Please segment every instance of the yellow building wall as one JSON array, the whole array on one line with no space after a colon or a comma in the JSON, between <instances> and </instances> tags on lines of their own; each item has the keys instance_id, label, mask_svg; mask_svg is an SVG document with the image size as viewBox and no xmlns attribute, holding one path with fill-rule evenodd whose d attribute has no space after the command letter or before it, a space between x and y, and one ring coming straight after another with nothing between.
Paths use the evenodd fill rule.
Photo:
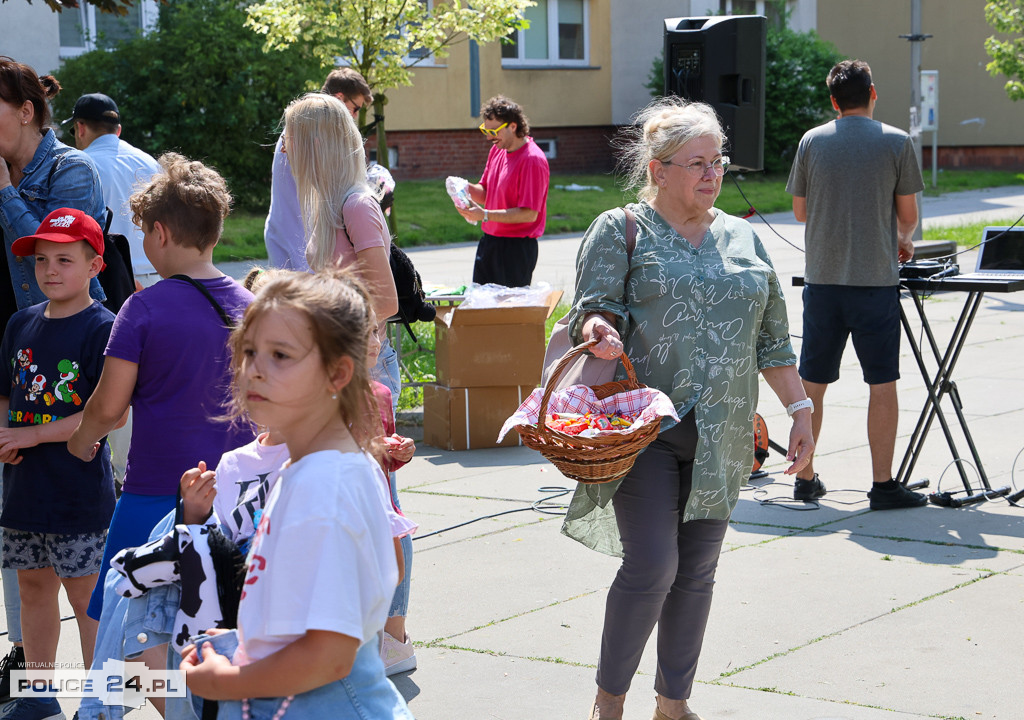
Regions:
<instances>
[{"instance_id":1,"label":"yellow building wall","mask_svg":"<svg viewBox=\"0 0 1024 720\"><path fill-rule=\"evenodd\" d=\"M939 70L939 110L938 145L943 146L1024 145L1024 102L1012 103L1004 92L1005 77L989 75L985 67L990 59L984 48L984 40L995 33L984 19L985 0L922 0L921 32L934 36L921 43L921 70ZM870 65L879 98L874 118L908 130L911 95L910 42L897 36L910 33L910 0L819 0L817 12L818 34L832 42L846 57L862 59ZM926 147L931 143L931 132L923 132L922 141Z\"/></svg>"},{"instance_id":2,"label":"yellow building wall","mask_svg":"<svg viewBox=\"0 0 1024 720\"><path fill-rule=\"evenodd\" d=\"M611 124L610 0L589 0L589 65L584 68L552 68L525 69L501 67L501 43L495 42L479 46L481 105L494 95L503 94L518 102L524 109L532 125L540 127L575 126L598 126ZM470 43L463 41L454 46L449 56L434 67L414 67L413 86L387 90L386 126L390 130L437 130L476 127L482 121L476 115L480 107L470 108Z\"/></svg>"}]
</instances>

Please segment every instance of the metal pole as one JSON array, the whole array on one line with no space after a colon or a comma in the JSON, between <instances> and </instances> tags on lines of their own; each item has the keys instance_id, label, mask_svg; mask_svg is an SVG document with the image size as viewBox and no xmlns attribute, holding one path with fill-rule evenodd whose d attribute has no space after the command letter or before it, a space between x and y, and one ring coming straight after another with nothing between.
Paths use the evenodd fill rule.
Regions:
<instances>
[{"instance_id":1,"label":"metal pole","mask_svg":"<svg viewBox=\"0 0 1024 720\"><path fill-rule=\"evenodd\" d=\"M933 36L921 33L921 0L911 0L911 31L909 35L900 35L899 37L909 40L911 44L911 76L910 81L911 91L910 124L909 132L917 155L919 166L923 169L923 162L921 145L920 130L921 121L920 116L920 76L921 54L920 43ZM922 240L922 223L919 222L914 232L913 241L918 242ZM917 193L917 200L919 212L922 206L923 193Z\"/></svg>"},{"instance_id":2,"label":"metal pole","mask_svg":"<svg viewBox=\"0 0 1024 720\"><path fill-rule=\"evenodd\" d=\"M919 164L923 167L923 156L921 144L920 127L921 120L920 115L921 100L920 93L921 41L917 40L921 35L921 0L911 0L911 34L914 38L911 42L911 113L912 122L911 134ZM918 242L923 241L923 222L919 222L914 232L913 241ZM918 192L917 197L917 203L920 214L923 203L923 192Z\"/></svg>"}]
</instances>

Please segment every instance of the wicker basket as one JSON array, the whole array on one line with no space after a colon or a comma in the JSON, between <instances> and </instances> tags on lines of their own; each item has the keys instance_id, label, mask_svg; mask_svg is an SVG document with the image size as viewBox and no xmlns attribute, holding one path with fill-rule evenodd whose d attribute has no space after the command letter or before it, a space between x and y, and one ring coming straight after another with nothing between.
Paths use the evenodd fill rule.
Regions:
<instances>
[{"instance_id":1,"label":"wicker basket","mask_svg":"<svg viewBox=\"0 0 1024 720\"><path fill-rule=\"evenodd\" d=\"M516 427L525 445L539 452L565 476L583 483L605 483L624 477L630 470L638 454L657 437L660 427L660 418L650 421L631 433L590 437L580 437L549 428L545 422L549 400L557 379L576 358L597 342L593 341L572 348L558 363L550 376L541 401L537 425L521 425ZM628 380L611 382L591 387L598 399L603 399L615 394L645 387L638 381L631 363L624 353L619 357L628 375Z\"/></svg>"}]
</instances>

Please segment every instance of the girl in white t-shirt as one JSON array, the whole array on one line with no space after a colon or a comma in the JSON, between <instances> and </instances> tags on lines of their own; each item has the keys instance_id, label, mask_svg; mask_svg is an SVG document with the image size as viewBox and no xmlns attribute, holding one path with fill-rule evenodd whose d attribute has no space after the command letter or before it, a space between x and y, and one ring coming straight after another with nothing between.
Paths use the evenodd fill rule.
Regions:
<instances>
[{"instance_id":1,"label":"girl in white t-shirt","mask_svg":"<svg viewBox=\"0 0 1024 720\"><path fill-rule=\"evenodd\" d=\"M235 396L239 406L257 424L273 427L285 440L291 458L266 502L250 552L244 589L238 613L237 645L231 633L185 649L181 666L194 695L220 701L218 718L402 719L413 718L402 697L386 677L377 644L400 573L399 524L409 533L416 525L393 513L373 453L373 438L381 434L365 365L370 313L369 296L361 284L344 271L328 270L316 275L292 272L272 273L232 336Z\"/></svg>"}]
</instances>

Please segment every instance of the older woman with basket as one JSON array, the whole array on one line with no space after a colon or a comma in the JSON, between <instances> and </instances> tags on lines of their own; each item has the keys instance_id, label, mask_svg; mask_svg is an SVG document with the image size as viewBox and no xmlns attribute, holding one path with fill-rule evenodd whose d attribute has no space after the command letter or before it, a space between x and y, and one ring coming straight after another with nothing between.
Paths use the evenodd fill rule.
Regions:
<instances>
[{"instance_id":1,"label":"older woman with basket","mask_svg":"<svg viewBox=\"0 0 1024 720\"><path fill-rule=\"evenodd\" d=\"M640 381L669 395L681 421L664 420L659 437L643 451L622 481L578 486L562 531L590 547L623 558L609 591L597 675L597 696L589 718L611 720L622 716L625 697L653 627L658 624L655 720L700 720L687 706L709 612L716 567L731 511L753 463L753 424L760 372L793 418L785 473L796 474L812 455L811 405L798 378L778 276L751 225L713 208L729 161L722 153L724 133L711 106L674 99L660 99L640 112L633 132L620 147L632 187L639 187L639 202L628 206L636 218L635 248L627 249L625 213L620 208L600 215L586 233L578 256L575 300L570 316L570 332L575 342L598 341L591 351L604 360L627 354Z\"/></svg>"}]
</instances>

